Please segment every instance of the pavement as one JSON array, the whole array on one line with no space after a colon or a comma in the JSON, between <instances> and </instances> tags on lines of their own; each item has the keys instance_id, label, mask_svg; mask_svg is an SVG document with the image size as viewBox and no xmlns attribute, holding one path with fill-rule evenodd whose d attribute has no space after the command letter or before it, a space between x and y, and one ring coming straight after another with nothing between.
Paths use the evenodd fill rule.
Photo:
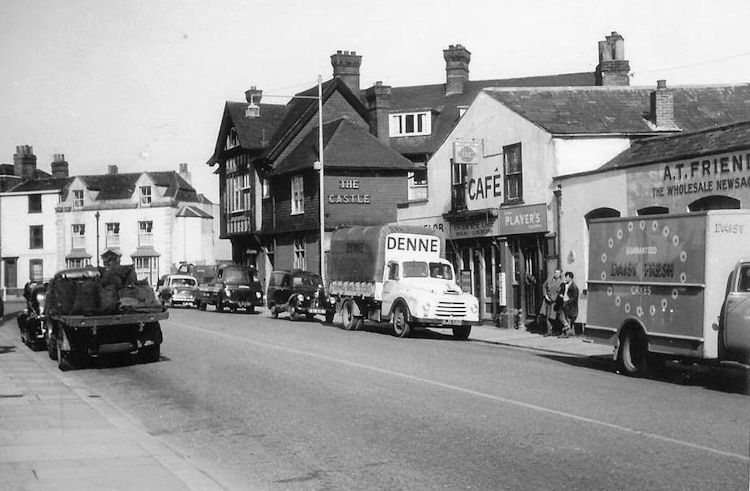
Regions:
<instances>
[{"instance_id":1,"label":"pavement","mask_svg":"<svg viewBox=\"0 0 750 491\"><path fill-rule=\"evenodd\" d=\"M5 316L0 328L0 490L111 490L115 489L160 490L216 490L225 488L166 444L148 433L147 429L105 399L80 383L74 372L63 372L42 352L36 354L21 343L15 316L24 306L20 300L10 299L5 302ZM585 342L581 336L567 338L547 337L527 329L498 328L491 324L472 327L471 341L577 357L611 357L612 348Z\"/></svg>"}]
</instances>

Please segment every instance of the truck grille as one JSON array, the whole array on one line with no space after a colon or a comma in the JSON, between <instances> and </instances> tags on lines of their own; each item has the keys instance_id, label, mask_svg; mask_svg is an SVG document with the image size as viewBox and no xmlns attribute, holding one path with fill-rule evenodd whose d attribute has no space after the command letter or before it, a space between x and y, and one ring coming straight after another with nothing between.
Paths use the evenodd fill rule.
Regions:
<instances>
[{"instance_id":1,"label":"truck grille","mask_svg":"<svg viewBox=\"0 0 750 491\"><path fill-rule=\"evenodd\" d=\"M438 318L465 317L467 313L466 305L462 302L441 301L437 304L435 312Z\"/></svg>"}]
</instances>

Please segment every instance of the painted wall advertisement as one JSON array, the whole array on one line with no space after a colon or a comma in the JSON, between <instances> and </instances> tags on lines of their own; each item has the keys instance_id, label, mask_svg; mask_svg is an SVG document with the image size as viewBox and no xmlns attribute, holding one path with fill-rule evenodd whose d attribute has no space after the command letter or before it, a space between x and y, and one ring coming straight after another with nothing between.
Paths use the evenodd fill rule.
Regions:
<instances>
[{"instance_id":1,"label":"painted wall advertisement","mask_svg":"<svg viewBox=\"0 0 750 491\"><path fill-rule=\"evenodd\" d=\"M692 159L641 166L628 170L628 199L634 210L650 206L663 206L675 211L685 211L688 204L706 196L721 195L739 199L746 198L750 192L750 152L744 151L724 153Z\"/></svg>"}]
</instances>

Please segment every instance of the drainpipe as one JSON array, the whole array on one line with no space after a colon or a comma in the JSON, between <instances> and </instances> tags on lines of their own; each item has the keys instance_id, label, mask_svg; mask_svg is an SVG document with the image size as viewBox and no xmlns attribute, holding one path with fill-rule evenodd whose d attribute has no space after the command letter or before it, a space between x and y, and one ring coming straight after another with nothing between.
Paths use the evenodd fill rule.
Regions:
<instances>
[{"instance_id":1,"label":"drainpipe","mask_svg":"<svg viewBox=\"0 0 750 491\"><path fill-rule=\"evenodd\" d=\"M561 258L561 253L562 255L561 246L561 202L562 188L559 183L554 191L555 200L556 218L555 220L556 224L556 237L557 259L557 269L562 269Z\"/></svg>"}]
</instances>

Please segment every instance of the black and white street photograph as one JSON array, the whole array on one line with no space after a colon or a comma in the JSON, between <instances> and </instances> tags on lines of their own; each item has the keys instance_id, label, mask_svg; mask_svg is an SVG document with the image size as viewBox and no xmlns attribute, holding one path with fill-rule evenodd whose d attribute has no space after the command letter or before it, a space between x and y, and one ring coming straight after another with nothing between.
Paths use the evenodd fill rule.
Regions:
<instances>
[{"instance_id":1,"label":"black and white street photograph","mask_svg":"<svg viewBox=\"0 0 750 491\"><path fill-rule=\"evenodd\" d=\"M5 0L0 7L0 374L0 490L677 490L749 490L750 478L750 51L747 36L750 3L738 0L466 2L301 0Z\"/></svg>"}]
</instances>

